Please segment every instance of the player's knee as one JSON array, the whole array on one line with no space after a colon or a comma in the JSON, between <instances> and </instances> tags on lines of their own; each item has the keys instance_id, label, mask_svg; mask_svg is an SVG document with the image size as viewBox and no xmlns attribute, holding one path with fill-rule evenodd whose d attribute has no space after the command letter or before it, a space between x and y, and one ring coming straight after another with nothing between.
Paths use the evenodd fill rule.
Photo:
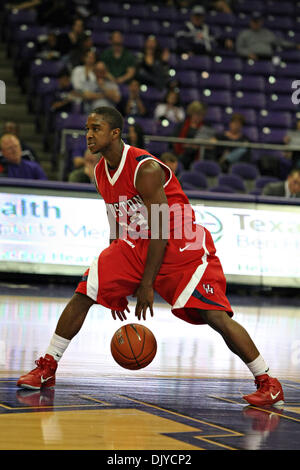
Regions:
<instances>
[{"instance_id":1,"label":"player's knee","mask_svg":"<svg viewBox=\"0 0 300 470\"><path fill-rule=\"evenodd\" d=\"M225 311L221 311L215 310L213 311L206 311L206 323L213 328L219 332L225 332L228 322L230 319L228 315Z\"/></svg>"}]
</instances>

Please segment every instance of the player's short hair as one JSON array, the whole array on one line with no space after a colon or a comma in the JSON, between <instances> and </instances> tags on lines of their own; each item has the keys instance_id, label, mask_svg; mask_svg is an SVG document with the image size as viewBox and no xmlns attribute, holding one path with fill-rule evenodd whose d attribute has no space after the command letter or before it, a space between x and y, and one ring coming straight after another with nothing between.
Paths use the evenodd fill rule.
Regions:
<instances>
[{"instance_id":1,"label":"player's short hair","mask_svg":"<svg viewBox=\"0 0 300 470\"><path fill-rule=\"evenodd\" d=\"M300 168L295 168L291 170L288 175L289 177L297 175L298 176L300 176Z\"/></svg>"},{"instance_id":2,"label":"player's short hair","mask_svg":"<svg viewBox=\"0 0 300 470\"><path fill-rule=\"evenodd\" d=\"M121 114L116 108L112 107L102 106L104 107L99 107L92 111L95 113L102 116L107 123L109 124L111 129L114 129L119 128L120 130L120 134L122 133L123 129L123 118Z\"/></svg>"}]
</instances>

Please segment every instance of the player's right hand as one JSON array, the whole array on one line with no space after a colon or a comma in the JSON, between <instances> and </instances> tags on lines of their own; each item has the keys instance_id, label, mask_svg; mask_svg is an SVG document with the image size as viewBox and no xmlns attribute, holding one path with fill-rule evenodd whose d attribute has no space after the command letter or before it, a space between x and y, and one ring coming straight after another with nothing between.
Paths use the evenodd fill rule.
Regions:
<instances>
[{"instance_id":1,"label":"player's right hand","mask_svg":"<svg viewBox=\"0 0 300 470\"><path fill-rule=\"evenodd\" d=\"M111 310L112 316L115 321L117 318L117 317L122 321L127 319L125 312L126 310L129 314L130 312L130 311L128 307L127 308L126 306L125 311L123 311Z\"/></svg>"}]
</instances>

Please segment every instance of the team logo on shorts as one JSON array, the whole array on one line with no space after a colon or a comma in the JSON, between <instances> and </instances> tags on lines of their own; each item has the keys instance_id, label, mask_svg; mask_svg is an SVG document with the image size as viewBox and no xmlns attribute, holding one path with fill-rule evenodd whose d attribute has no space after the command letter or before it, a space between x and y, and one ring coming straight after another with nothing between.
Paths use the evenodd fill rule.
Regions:
<instances>
[{"instance_id":1,"label":"team logo on shorts","mask_svg":"<svg viewBox=\"0 0 300 470\"><path fill-rule=\"evenodd\" d=\"M208 284L203 284L203 287L207 294L214 294L214 290L213 287Z\"/></svg>"}]
</instances>

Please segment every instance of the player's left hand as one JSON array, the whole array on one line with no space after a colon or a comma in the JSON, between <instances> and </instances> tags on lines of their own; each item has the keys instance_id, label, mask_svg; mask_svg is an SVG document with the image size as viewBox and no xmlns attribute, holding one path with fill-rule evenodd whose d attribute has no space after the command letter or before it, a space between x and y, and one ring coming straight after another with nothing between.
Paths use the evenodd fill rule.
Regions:
<instances>
[{"instance_id":1,"label":"player's left hand","mask_svg":"<svg viewBox=\"0 0 300 470\"><path fill-rule=\"evenodd\" d=\"M153 287L149 286L145 286L141 284L136 291L134 296L135 298L136 296L137 300L135 311L135 315L140 321L141 317L141 315L145 321L146 319L146 314L147 308L149 308L152 318L154 314L153 310L154 292Z\"/></svg>"},{"instance_id":2,"label":"player's left hand","mask_svg":"<svg viewBox=\"0 0 300 470\"><path fill-rule=\"evenodd\" d=\"M126 310L129 314L131 312L127 306L124 311L121 311L111 310L112 316L115 321L117 318L117 317L122 321L127 319L125 312Z\"/></svg>"}]
</instances>

